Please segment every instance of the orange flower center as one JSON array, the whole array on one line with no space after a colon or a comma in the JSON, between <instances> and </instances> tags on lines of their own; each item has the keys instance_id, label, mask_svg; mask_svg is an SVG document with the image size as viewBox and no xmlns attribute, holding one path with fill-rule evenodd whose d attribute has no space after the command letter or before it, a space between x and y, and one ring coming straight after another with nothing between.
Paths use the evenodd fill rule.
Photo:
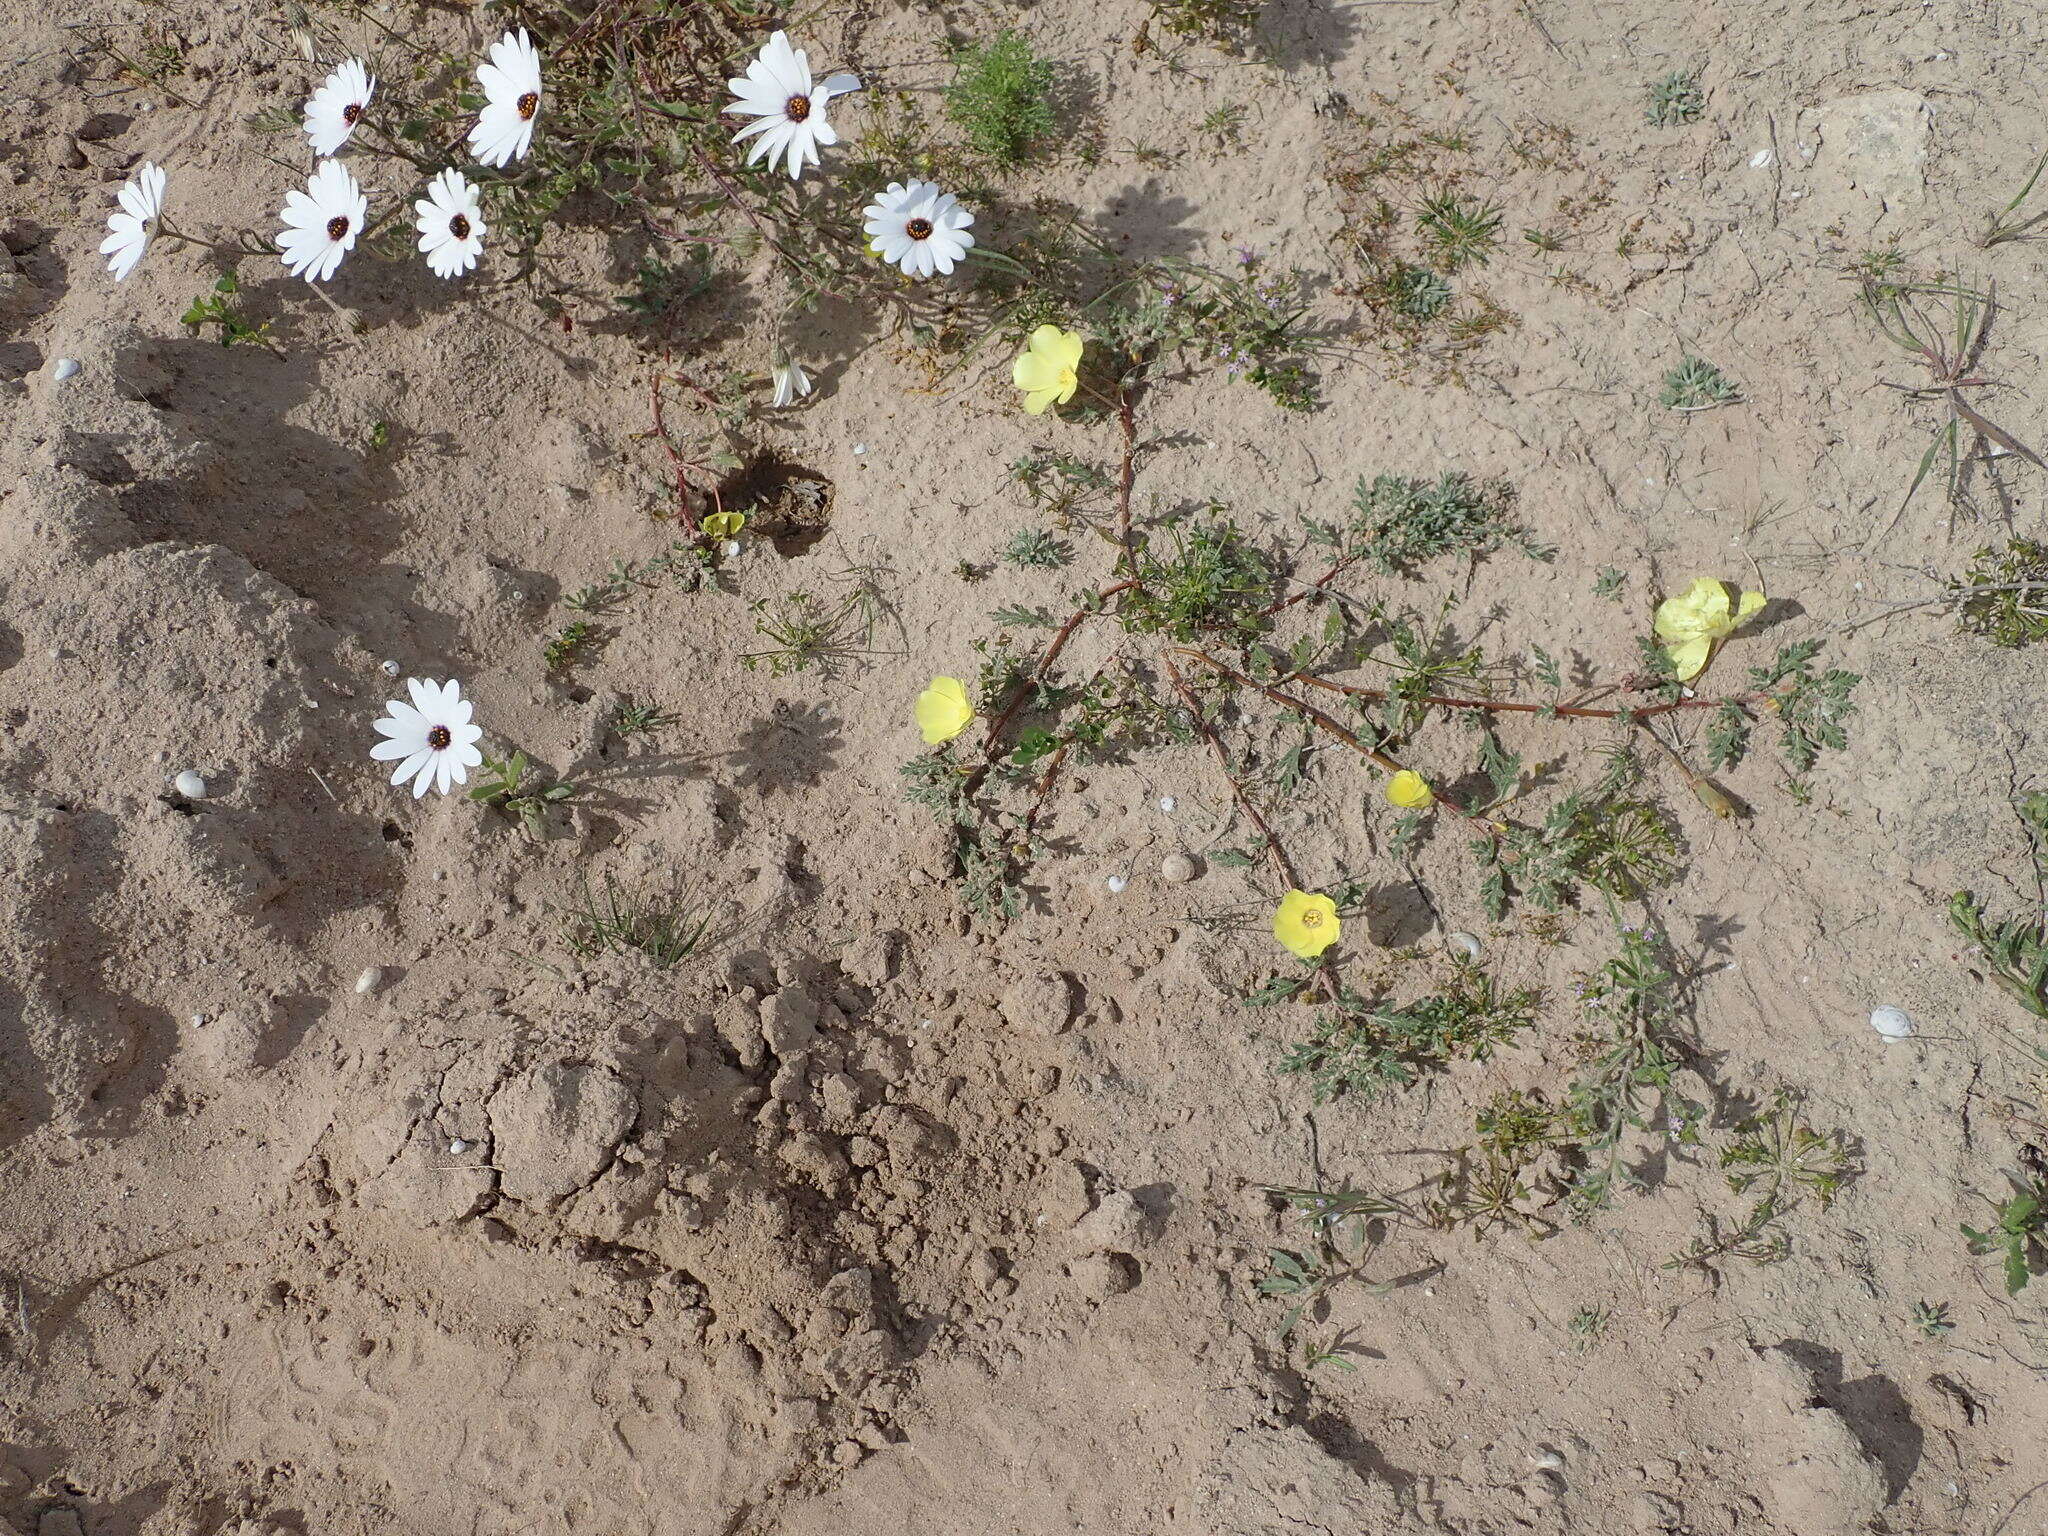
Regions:
<instances>
[{"instance_id":1,"label":"orange flower center","mask_svg":"<svg viewBox=\"0 0 2048 1536\"><path fill-rule=\"evenodd\" d=\"M527 92L520 96L515 106L519 117L522 121L530 121L537 111L540 98L537 92Z\"/></svg>"},{"instance_id":2,"label":"orange flower center","mask_svg":"<svg viewBox=\"0 0 2048 1536\"><path fill-rule=\"evenodd\" d=\"M915 240L923 240L929 238L934 231L934 227L930 221L920 217L909 220L905 227L907 236Z\"/></svg>"},{"instance_id":3,"label":"orange flower center","mask_svg":"<svg viewBox=\"0 0 2048 1536\"><path fill-rule=\"evenodd\" d=\"M358 122L363 112L363 105L359 103L349 103L343 110L341 114L345 123L352 126Z\"/></svg>"},{"instance_id":4,"label":"orange flower center","mask_svg":"<svg viewBox=\"0 0 2048 1536\"><path fill-rule=\"evenodd\" d=\"M452 733L446 726L436 725L427 733L427 745L434 750L444 750L452 743Z\"/></svg>"},{"instance_id":5,"label":"orange flower center","mask_svg":"<svg viewBox=\"0 0 2048 1536\"><path fill-rule=\"evenodd\" d=\"M811 102L809 97L802 95L793 95L787 101L785 107L785 115L790 122L799 123L807 119L811 110Z\"/></svg>"},{"instance_id":6,"label":"orange flower center","mask_svg":"<svg viewBox=\"0 0 2048 1536\"><path fill-rule=\"evenodd\" d=\"M1311 908L1302 912L1300 916L1300 921L1305 928L1313 929L1319 927L1324 919L1324 914L1318 909Z\"/></svg>"},{"instance_id":7,"label":"orange flower center","mask_svg":"<svg viewBox=\"0 0 2048 1536\"><path fill-rule=\"evenodd\" d=\"M329 220L326 226L326 232L329 239L338 241L348 234L350 227L350 221L345 217L338 216Z\"/></svg>"}]
</instances>

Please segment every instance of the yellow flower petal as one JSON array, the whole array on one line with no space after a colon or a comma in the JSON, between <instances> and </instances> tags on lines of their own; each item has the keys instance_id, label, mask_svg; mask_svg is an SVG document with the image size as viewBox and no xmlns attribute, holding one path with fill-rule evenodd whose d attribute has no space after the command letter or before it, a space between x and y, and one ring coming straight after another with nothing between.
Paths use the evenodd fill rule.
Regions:
<instances>
[{"instance_id":1,"label":"yellow flower petal","mask_svg":"<svg viewBox=\"0 0 2048 1536\"><path fill-rule=\"evenodd\" d=\"M1053 403L1064 404L1072 398L1078 387L1078 368L1084 349L1083 339L1077 334L1049 324L1038 327L1031 335L1026 349L1013 362L1013 384L1027 393L1026 410L1032 414L1042 414Z\"/></svg>"},{"instance_id":2,"label":"yellow flower petal","mask_svg":"<svg viewBox=\"0 0 2048 1536\"><path fill-rule=\"evenodd\" d=\"M1701 636L1664 647L1680 681L1689 681L1699 675L1706 665L1715 643L1712 637Z\"/></svg>"},{"instance_id":3,"label":"yellow flower petal","mask_svg":"<svg viewBox=\"0 0 2048 1536\"><path fill-rule=\"evenodd\" d=\"M926 745L937 745L951 740L965 730L975 717L975 712L968 698L964 684L959 679L938 675L918 697L915 704L915 717Z\"/></svg>"},{"instance_id":4,"label":"yellow flower petal","mask_svg":"<svg viewBox=\"0 0 2048 1536\"><path fill-rule=\"evenodd\" d=\"M1746 591L1741 594L1740 603L1732 622L1731 628L1743 624L1761 610L1767 600L1765 594L1759 591Z\"/></svg>"},{"instance_id":5,"label":"yellow flower petal","mask_svg":"<svg viewBox=\"0 0 2048 1536\"><path fill-rule=\"evenodd\" d=\"M1701 577L1694 580L1684 594L1666 600L1656 611L1654 629L1659 638L1669 641L1684 641L1704 636L1717 638L1728 631L1730 604L1725 586L1717 579Z\"/></svg>"},{"instance_id":6,"label":"yellow flower petal","mask_svg":"<svg viewBox=\"0 0 2048 1536\"><path fill-rule=\"evenodd\" d=\"M1276 908L1273 920L1273 930L1276 940L1291 953L1302 959L1314 959L1340 939L1341 925L1334 902L1328 896L1289 890Z\"/></svg>"},{"instance_id":7,"label":"yellow flower petal","mask_svg":"<svg viewBox=\"0 0 2048 1536\"><path fill-rule=\"evenodd\" d=\"M1435 797L1429 784L1419 773L1404 769L1394 774L1387 783L1386 798L1395 806L1411 810L1426 810L1434 804Z\"/></svg>"}]
</instances>

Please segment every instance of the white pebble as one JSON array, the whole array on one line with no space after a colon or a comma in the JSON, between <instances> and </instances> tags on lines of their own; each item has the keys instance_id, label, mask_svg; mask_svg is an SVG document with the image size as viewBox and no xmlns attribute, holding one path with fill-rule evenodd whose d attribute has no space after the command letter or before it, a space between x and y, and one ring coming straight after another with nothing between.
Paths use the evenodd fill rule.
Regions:
<instances>
[{"instance_id":1,"label":"white pebble","mask_svg":"<svg viewBox=\"0 0 2048 1536\"><path fill-rule=\"evenodd\" d=\"M1126 887L1128 883L1126 876L1116 874L1107 877L1106 884L1109 891L1113 894L1121 893Z\"/></svg>"},{"instance_id":2,"label":"white pebble","mask_svg":"<svg viewBox=\"0 0 2048 1536\"><path fill-rule=\"evenodd\" d=\"M1766 168L1774 161L1773 151L1768 147L1759 150L1750 158L1749 165L1753 168Z\"/></svg>"},{"instance_id":3,"label":"white pebble","mask_svg":"<svg viewBox=\"0 0 2048 1536\"><path fill-rule=\"evenodd\" d=\"M82 366L78 360L66 357L57 359L51 368L51 376L54 383L63 383L80 372Z\"/></svg>"},{"instance_id":4,"label":"white pebble","mask_svg":"<svg viewBox=\"0 0 2048 1536\"><path fill-rule=\"evenodd\" d=\"M209 795L209 786L205 778L195 771L188 769L178 773L172 782L177 793L189 799L203 799Z\"/></svg>"},{"instance_id":5,"label":"white pebble","mask_svg":"<svg viewBox=\"0 0 2048 1536\"><path fill-rule=\"evenodd\" d=\"M1885 1005L1873 1009L1869 1017L1870 1025L1887 1041L1896 1041L1910 1038L1916 1031L1915 1023L1906 1011L1895 1006Z\"/></svg>"},{"instance_id":6,"label":"white pebble","mask_svg":"<svg viewBox=\"0 0 2048 1536\"><path fill-rule=\"evenodd\" d=\"M853 446L852 452L856 455L865 455L868 451L868 446L864 443L859 443Z\"/></svg>"},{"instance_id":7,"label":"white pebble","mask_svg":"<svg viewBox=\"0 0 2048 1536\"><path fill-rule=\"evenodd\" d=\"M448 1149L451 1154L460 1155L466 1152L470 1146L469 1140L457 1137L451 1140Z\"/></svg>"},{"instance_id":8,"label":"white pebble","mask_svg":"<svg viewBox=\"0 0 2048 1536\"><path fill-rule=\"evenodd\" d=\"M389 677L397 677L401 670L400 665L394 660L387 660L381 664L381 670Z\"/></svg>"},{"instance_id":9,"label":"white pebble","mask_svg":"<svg viewBox=\"0 0 2048 1536\"><path fill-rule=\"evenodd\" d=\"M1483 953L1483 943L1476 935L1463 931L1453 931L1446 935L1446 947L1469 960L1477 961Z\"/></svg>"},{"instance_id":10,"label":"white pebble","mask_svg":"<svg viewBox=\"0 0 2048 1536\"><path fill-rule=\"evenodd\" d=\"M1168 882L1176 884L1192 882L1196 877L1196 867L1192 858L1182 853L1175 853L1167 856L1161 863L1161 877Z\"/></svg>"},{"instance_id":11,"label":"white pebble","mask_svg":"<svg viewBox=\"0 0 2048 1536\"><path fill-rule=\"evenodd\" d=\"M380 987L384 979L384 972L380 967L372 966L362 970L356 979L355 990L359 995L371 994Z\"/></svg>"},{"instance_id":12,"label":"white pebble","mask_svg":"<svg viewBox=\"0 0 2048 1536\"><path fill-rule=\"evenodd\" d=\"M1171 794L1160 797L1158 804L1161 811L1170 814L1175 811L1177 803L1176 797Z\"/></svg>"}]
</instances>

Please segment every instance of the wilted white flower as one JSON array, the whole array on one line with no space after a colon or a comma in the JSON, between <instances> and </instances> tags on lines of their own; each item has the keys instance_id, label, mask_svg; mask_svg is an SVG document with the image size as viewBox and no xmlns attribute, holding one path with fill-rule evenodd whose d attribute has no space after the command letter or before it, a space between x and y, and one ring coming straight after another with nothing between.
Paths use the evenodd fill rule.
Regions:
<instances>
[{"instance_id":1,"label":"wilted white flower","mask_svg":"<svg viewBox=\"0 0 2048 1536\"><path fill-rule=\"evenodd\" d=\"M419 234L418 249L425 254L430 269L439 277L450 278L473 269L482 253L482 239L487 227L481 218L478 190L453 168L445 169L429 184L427 197L415 202Z\"/></svg>"},{"instance_id":2,"label":"wilted white flower","mask_svg":"<svg viewBox=\"0 0 2048 1536\"><path fill-rule=\"evenodd\" d=\"M806 51L792 48L785 31L776 31L742 77L729 80L729 87L737 99L727 105L726 112L759 119L734 135L734 143L759 134L746 160L749 165L765 157L771 167L786 154L787 174L796 180L805 164L819 165L818 146L836 145L839 136L826 119L826 107L833 96L860 89L859 78L851 74L835 74L815 89Z\"/></svg>"},{"instance_id":3,"label":"wilted white flower","mask_svg":"<svg viewBox=\"0 0 2048 1536\"><path fill-rule=\"evenodd\" d=\"M332 72L306 103L302 130L308 138L315 154L322 157L334 155L351 136L375 90L377 82L361 60L351 58Z\"/></svg>"},{"instance_id":4,"label":"wilted white flower","mask_svg":"<svg viewBox=\"0 0 2048 1536\"><path fill-rule=\"evenodd\" d=\"M281 259L293 276L304 276L308 282L323 281L330 277L353 247L367 219L367 200L356 180L337 160L323 159L309 179L306 190L289 193L281 217L286 227L278 237Z\"/></svg>"},{"instance_id":5,"label":"wilted white flower","mask_svg":"<svg viewBox=\"0 0 2048 1536\"><path fill-rule=\"evenodd\" d=\"M778 348L772 366L772 376L774 391L771 408L784 408L809 395L813 387L809 377L801 365Z\"/></svg>"},{"instance_id":6,"label":"wilted white flower","mask_svg":"<svg viewBox=\"0 0 2048 1536\"><path fill-rule=\"evenodd\" d=\"M942 191L936 184L914 180L906 184L892 183L863 212L872 250L910 276L920 279L950 272L975 241L967 228L974 220L953 195Z\"/></svg>"},{"instance_id":7,"label":"wilted white flower","mask_svg":"<svg viewBox=\"0 0 2048 1536\"><path fill-rule=\"evenodd\" d=\"M117 195L118 210L108 217L108 234L99 247L100 252L109 256L108 269L117 280L125 280L145 254L156 232L163 204L167 179L166 172L152 162L145 162L137 174L122 187Z\"/></svg>"},{"instance_id":8,"label":"wilted white flower","mask_svg":"<svg viewBox=\"0 0 2048 1536\"><path fill-rule=\"evenodd\" d=\"M459 681L439 683L414 678L406 680L412 703L387 701L387 714L373 724L382 739L371 750L371 758L380 761L399 761L390 782L396 786L412 779L414 798L422 797L430 786L445 795L452 784L466 783L467 769L483 762L475 743L481 738L481 728L471 723L472 704L462 699Z\"/></svg>"},{"instance_id":9,"label":"wilted white flower","mask_svg":"<svg viewBox=\"0 0 2048 1536\"><path fill-rule=\"evenodd\" d=\"M467 140L481 164L498 168L528 154L541 101L542 81L539 55L523 26L516 33L509 31L489 49L489 61L478 67L477 78L487 100Z\"/></svg>"}]
</instances>

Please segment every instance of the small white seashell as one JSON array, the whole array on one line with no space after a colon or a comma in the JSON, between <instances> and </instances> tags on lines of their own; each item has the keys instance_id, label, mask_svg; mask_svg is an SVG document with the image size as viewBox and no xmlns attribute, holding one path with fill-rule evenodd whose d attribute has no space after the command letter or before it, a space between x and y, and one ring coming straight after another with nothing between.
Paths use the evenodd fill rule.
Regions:
<instances>
[{"instance_id":1,"label":"small white seashell","mask_svg":"<svg viewBox=\"0 0 2048 1536\"><path fill-rule=\"evenodd\" d=\"M865 455L868 451L868 445L864 443L858 443L853 446L852 452L856 455Z\"/></svg>"},{"instance_id":2,"label":"small white seashell","mask_svg":"<svg viewBox=\"0 0 2048 1536\"><path fill-rule=\"evenodd\" d=\"M1161 863L1161 877L1168 882L1176 884L1192 882L1196 877L1196 867L1193 859L1182 853L1175 853L1167 856Z\"/></svg>"},{"instance_id":3,"label":"small white seashell","mask_svg":"<svg viewBox=\"0 0 2048 1536\"><path fill-rule=\"evenodd\" d=\"M57 358L51 369L52 382L63 383L79 373L82 365L77 359L67 358Z\"/></svg>"},{"instance_id":4,"label":"small white seashell","mask_svg":"<svg viewBox=\"0 0 2048 1536\"><path fill-rule=\"evenodd\" d=\"M1446 935L1446 947L1469 960L1478 960L1483 952L1483 943L1477 936L1465 931L1453 931Z\"/></svg>"},{"instance_id":5,"label":"small white seashell","mask_svg":"<svg viewBox=\"0 0 2048 1536\"><path fill-rule=\"evenodd\" d=\"M1170 814L1176 809L1177 801L1173 795L1165 795L1160 798L1158 803L1160 811Z\"/></svg>"},{"instance_id":6,"label":"small white seashell","mask_svg":"<svg viewBox=\"0 0 2048 1536\"><path fill-rule=\"evenodd\" d=\"M1107 876L1106 883L1108 890L1113 894L1121 893L1126 887L1128 882L1125 876L1119 874Z\"/></svg>"},{"instance_id":7,"label":"small white seashell","mask_svg":"<svg viewBox=\"0 0 2048 1536\"><path fill-rule=\"evenodd\" d=\"M195 771L188 769L178 773L174 778L173 785L178 794L189 799L203 799L209 795L209 786L205 778Z\"/></svg>"},{"instance_id":8,"label":"small white seashell","mask_svg":"<svg viewBox=\"0 0 2048 1536\"><path fill-rule=\"evenodd\" d=\"M372 966L362 970L356 979L355 990L359 995L366 995L378 990L384 979L384 972L380 967Z\"/></svg>"},{"instance_id":9,"label":"small white seashell","mask_svg":"<svg viewBox=\"0 0 2048 1536\"><path fill-rule=\"evenodd\" d=\"M1751 168L1764 168L1772 164L1774 157L1773 152L1768 146L1757 151L1748 162Z\"/></svg>"},{"instance_id":10,"label":"small white seashell","mask_svg":"<svg viewBox=\"0 0 2048 1536\"><path fill-rule=\"evenodd\" d=\"M399 663L394 660L386 660L381 665L381 669L387 677L397 677L401 670Z\"/></svg>"},{"instance_id":11,"label":"small white seashell","mask_svg":"<svg viewBox=\"0 0 2048 1536\"><path fill-rule=\"evenodd\" d=\"M465 1153L471 1145L467 1139L458 1137L450 1140L448 1149L451 1154L458 1155Z\"/></svg>"},{"instance_id":12,"label":"small white seashell","mask_svg":"<svg viewBox=\"0 0 2048 1536\"><path fill-rule=\"evenodd\" d=\"M1896 1041L1910 1038L1916 1031L1915 1023L1906 1011L1896 1006L1884 1005L1873 1009L1869 1017L1870 1025L1887 1041Z\"/></svg>"}]
</instances>

